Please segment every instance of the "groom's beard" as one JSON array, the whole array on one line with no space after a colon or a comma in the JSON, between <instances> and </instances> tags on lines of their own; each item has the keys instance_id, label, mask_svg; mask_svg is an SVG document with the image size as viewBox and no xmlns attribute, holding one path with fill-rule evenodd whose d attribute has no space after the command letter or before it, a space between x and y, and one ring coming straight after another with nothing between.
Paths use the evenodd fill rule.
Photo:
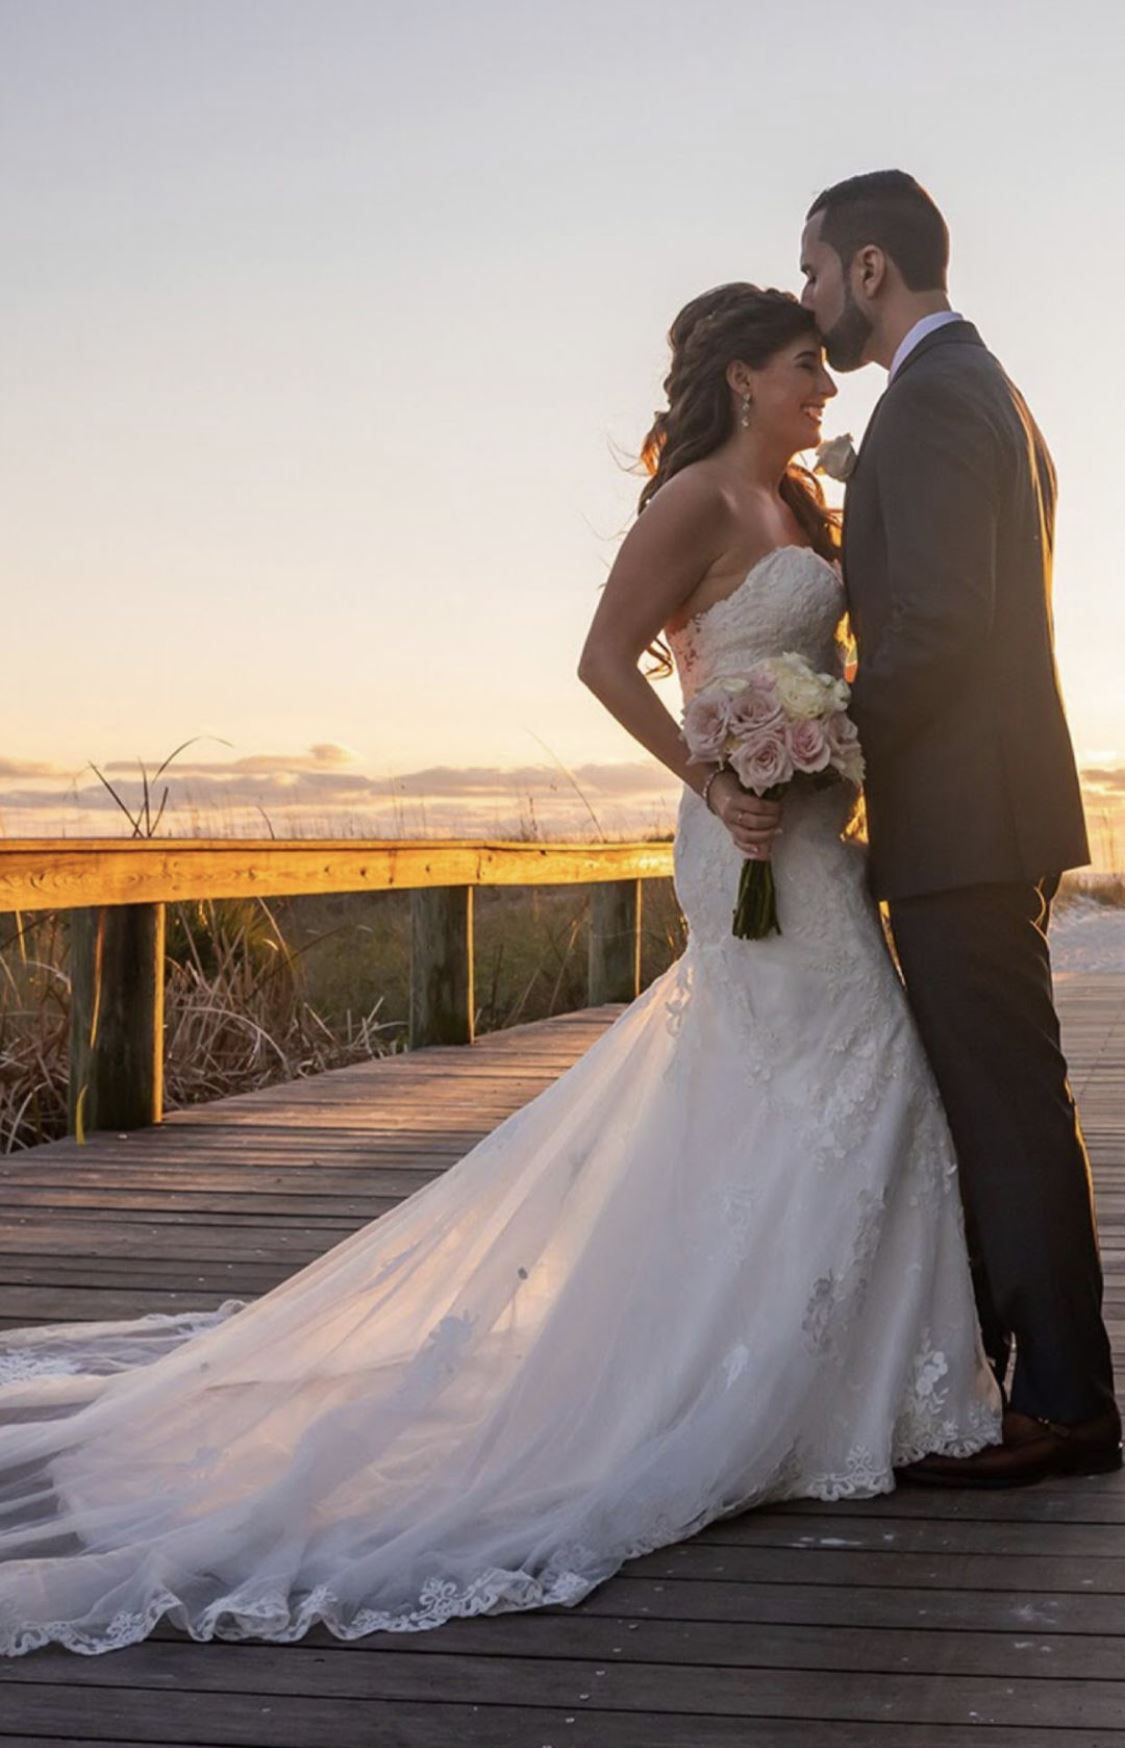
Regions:
<instances>
[{"instance_id":1,"label":"groom's beard","mask_svg":"<svg viewBox=\"0 0 1125 1748\"><path fill-rule=\"evenodd\" d=\"M843 372L853 371L862 365L866 347L873 331L873 325L858 306L848 286L845 290L845 299L843 311L834 326L822 336L827 360L830 367Z\"/></svg>"}]
</instances>

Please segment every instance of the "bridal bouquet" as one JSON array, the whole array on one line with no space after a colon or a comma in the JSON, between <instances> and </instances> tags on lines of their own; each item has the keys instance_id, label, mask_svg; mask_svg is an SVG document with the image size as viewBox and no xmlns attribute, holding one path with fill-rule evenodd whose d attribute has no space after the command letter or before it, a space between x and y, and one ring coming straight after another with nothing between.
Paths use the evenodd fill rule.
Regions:
<instances>
[{"instance_id":1,"label":"bridal bouquet","mask_svg":"<svg viewBox=\"0 0 1125 1748\"><path fill-rule=\"evenodd\" d=\"M855 725L845 712L851 692L845 680L815 672L802 655L791 652L759 661L744 678L720 680L696 693L685 708L683 730L691 762L716 761L734 771L745 790L767 800L780 800L794 780L803 777L819 785L834 781L862 782L864 765ZM747 859L742 869L733 917L734 936L755 941L780 932L772 864Z\"/></svg>"}]
</instances>

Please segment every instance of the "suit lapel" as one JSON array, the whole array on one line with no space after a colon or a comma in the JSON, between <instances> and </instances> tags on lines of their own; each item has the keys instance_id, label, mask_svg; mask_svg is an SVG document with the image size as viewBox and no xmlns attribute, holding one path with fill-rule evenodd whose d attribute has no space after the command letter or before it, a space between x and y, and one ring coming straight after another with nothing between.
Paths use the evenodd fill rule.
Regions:
<instances>
[{"instance_id":1,"label":"suit lapel","mask_svg":"<svg viewBox=\"0 0 1125 1748\"><path fill-rule=\"evenodd\" d=\"M944 324L923 337L912 349L900 366L892 382L888 383L888 390L898 384L906 373L915 366L920 359L939 346L951 344L966 344L983 346L984 342L974 324L963 319Z\"/></svg>"},{"instance_id":2,"label":"suit lapel","mask_svg":"<svg viewBox=\"0 0 1125 1748\"><path fill-rule=\"evenodd\" d=\"M854 478L864 452L870 441L891 385L888 384L876 402L869 417L856 457L856 462L850 478Z\"/></svg>"},{"instance_id":3,"label":"suit lapel","mask_svg":"<svg viewBox=\"0 0 1125 1748\"><path fill-rule=\"evenodd\" d=\"M984 344L974 324L964 320L944 324L925 336L910 352L886 387L873 408L856 456L856 462L845 491L844 516L841 534L842 544L846 550L848 501L863 460L876 428L879 416L889 395L909 369L926 353L943 344L971 344L980 346Z\"/></svg>"},{"instance_id":4,"label":"suit lapel","mask_svg":"<svg viewBox=\"0 0 1125 1748\"><path fill-rule=\"evenodd\" d=\"M900 382L905 374L928 352L945 343L984 345L974 324L962 320L946 324L928 334L914 347L900 366L893 379L889 380L873 409L857 454L856 470L873 434L881 410L888 396Z\"/></svg>"}]
</instances>

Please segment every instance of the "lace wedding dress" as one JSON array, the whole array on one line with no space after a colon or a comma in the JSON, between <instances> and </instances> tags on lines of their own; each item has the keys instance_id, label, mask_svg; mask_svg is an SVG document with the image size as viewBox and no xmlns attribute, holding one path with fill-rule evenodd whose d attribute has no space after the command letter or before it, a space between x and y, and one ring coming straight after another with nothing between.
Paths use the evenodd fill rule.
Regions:
<instances>
[{"instance_id":1,"label":"lace wedding dress","mask_svg":"<svg viewBox=\"0 0 1125 1748\"><path fill-rule=\"evenodd\" d=\"M782 935L754 944L729 932L741 858L721 822L685 789L675 853L677 890L691 929L686 951L565 1075L432 1183L257 1301L203 1314L0 1334L0 1649L14 1655L51 1641L95 1653L141 1640L163 1615L196 1637L295 1639L320 1620L340 1637L435 1627L452 1616L575 1603L633 1556L689 1536L711 1520L770 1499L869 1495L892 1488L892 1465L932 1450L966 1453L998 1437L999 1399L979 1342L948 1132L864 883L862 847L840 837L854 797L843 787L791 795L775 860ZM672 642L685 693L764 654L797 648L828 669L843 602L835 569L801 547L770 553L731 595L684 626Z\"/></svg>"}]
</instances>

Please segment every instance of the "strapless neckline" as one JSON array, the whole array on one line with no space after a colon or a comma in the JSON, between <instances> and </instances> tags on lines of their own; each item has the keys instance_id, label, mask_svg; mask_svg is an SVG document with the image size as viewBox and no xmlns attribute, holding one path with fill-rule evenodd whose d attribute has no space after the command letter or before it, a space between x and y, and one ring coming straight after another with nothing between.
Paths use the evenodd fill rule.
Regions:
<instances>
[{"instance_id":1,"label":"strapless neckline","mask_svg":"<svg viewBox=\"0 0 1125 1748\"><path fill-rule=\"evenodd\" d=\"M699 625L717 610L727 605L740 596L750 582L767 566L789 553L806 553L830 573L838 584L839 577L834 565L819 554L810 546L797 543L787 543L772 549L755 562L737 584L729 592L687 618L673 631L669 630L669 636L676 637L689 627Z\"/></svg>"}]
</instances>

